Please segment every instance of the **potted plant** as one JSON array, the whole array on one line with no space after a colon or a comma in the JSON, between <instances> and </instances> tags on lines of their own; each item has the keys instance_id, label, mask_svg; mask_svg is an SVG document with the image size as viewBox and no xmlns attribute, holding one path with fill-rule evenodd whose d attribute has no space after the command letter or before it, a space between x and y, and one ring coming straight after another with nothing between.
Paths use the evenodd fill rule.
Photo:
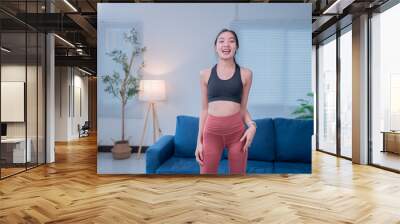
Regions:
<instances>
[{"instance_id":1,"label":"potted plant","mask_svg":"<svg viewBox=\"0 0 400 224\"><path fill-rule=\"evenodd\" d=\"M299 99L296 101L300 102L300 105L296 108L294 112L292 112L292 115L296 115L295 119L313 119L314 113L313 97L313 93L312 92L308 92L307 95L308 99Z\"/></svg>"},{"instance_id":2,"label":"potted plant","mask_svg":"<svg viewBox=\"0 0 400 224\"><path fill-rule=\"evenodd\" d=\"M313 119L314 113L314 107L313 100L314 95L312 92L308 92L307 95L308 99L300 99L296 100L301 103L300 104L295 110L295 111L291 114L296 115L295 119ZM312 136L312 149L315 149L316 147L316 138L314 133Z\"/></svg>"},{"instance_id":3,"label":"potted plant","mask_svg":"<svg viewBox=\"0 0 400 224\"><path fill-rule=\"evenodd\" d=\"M121 103L121 139L114 142L114 146L112 150L114 160L115 159L122 159L129 158L131 154L131 147L129 146L129 142L125 137L125 109L128 101L138 94L140 81L143 76L139 73L144 66L144 62L140 63L137 63L135 59L140 59L147 48L142 47L138 40L138 34L135 28L132 28L129 33L124 33L124 40L131 45L133 49L129 59L126 53L121 50L114 50L106 55L111 57L113 61L120 65L122 69L122 75L118 72L114 70L112 75L108 74L104 76L102 80L105 85L104 91L119 99ZM138 64L137 69L133 68L135 64Z\"/></svg>"}]
</instances>

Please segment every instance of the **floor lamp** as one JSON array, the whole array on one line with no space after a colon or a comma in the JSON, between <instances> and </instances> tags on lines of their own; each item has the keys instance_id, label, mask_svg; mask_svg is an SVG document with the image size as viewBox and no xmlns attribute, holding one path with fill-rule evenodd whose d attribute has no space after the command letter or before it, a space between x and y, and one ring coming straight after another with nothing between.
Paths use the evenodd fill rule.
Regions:
<instances>
[{"instance_id":1,"label":"floor lamp","mask_svg":"<svg viewBox=\"0 0 400 224\"><path fill-rule=\"evenodd\" d=\"M141 151L143 144L143 142L146 131L148 121L149 113L151 113L153 124L153 143L155 143L156 139L160 137L162 133L159 124L158 116L156 112L156 102L160 101L164 101L166 99L166 95L165 80L141 80L140 85L139 100L142 101L148 102L148 106L146 112L144 125L140 142L137 158L140 158Z\"/></svg>"}]
</instances>

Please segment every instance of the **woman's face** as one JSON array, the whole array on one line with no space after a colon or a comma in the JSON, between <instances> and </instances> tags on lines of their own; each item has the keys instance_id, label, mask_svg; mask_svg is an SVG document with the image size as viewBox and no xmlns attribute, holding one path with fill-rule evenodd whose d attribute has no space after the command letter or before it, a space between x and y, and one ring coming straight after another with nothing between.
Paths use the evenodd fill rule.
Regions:
<instances>
[{"instance_id":1,"label":"woman's face","mask_svg":"<svg viewBox=\"0 0 400 224\"><path fill-rule=\"evenodd\" d=\"M215 48L216 51L220 59L224 59L224 60L233 58L237 49L237 44L234 35L230 32L223 32L218 36L217 41Z\"/></svg>"}]
</instances>

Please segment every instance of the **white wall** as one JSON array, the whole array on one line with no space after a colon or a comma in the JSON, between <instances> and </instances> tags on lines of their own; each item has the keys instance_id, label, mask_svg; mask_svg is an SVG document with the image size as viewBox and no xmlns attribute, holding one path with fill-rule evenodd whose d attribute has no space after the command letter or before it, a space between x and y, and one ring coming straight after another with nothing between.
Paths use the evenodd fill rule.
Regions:
<instances>
[{"instance_id":1,"label":"white wall","mask_svg":"<svg viewBox=\"0 0 400 224\"><path fill-rule=\"evenodd\" d=\"M161 128L164 134L174 134L176 117L181 114L199 116L200 103L199 70L215 65L216 61L213 43L217 33L223 28L229 28L232 23L237 20L254 21L272 20L277 22L296 20L309 19L303 15L311 16L311 4L305 4L200 4L109 4L98 4L98 73L100 77L119 69L106 54L115 49L127 49L129 46L122 42L122 33L127 31L133 26L137 27L142 35L143 45L147 47L144 58L146 65L143 72L145 79L166 79L167 91L167 101L157 104L158 115ZM121 129L120 102L104 92L104 85L101 78L98 78L98 145L112 145L112 139L120 139ZM130 137L130 145L138 145L143 127L146 104L133 100L128 103L126 110L126 136ZM145 145L152 144L152 129L150 125L146 134ZM251 108L250 113L258 114L266 108ZM311 37L310 39L310 52L311 50Z\"/></svg>"},{"instance_id":2,"label":"white wall","mask_svg":"<svg viewBox=\"0 0 400 224\"><path fill-rule=\"evenodd\" d=\"M68 127L67 123L68 113L68 98L69 98L68 94L69 76L67 75L68 71L68 67L56 67L55 70L55 114L54 112L55 118L55 141L68 141Z\"/></svg>"},{"instance_id":3,"label":"white wall","mask_svg":"<svg viewBox=\"0 0 400 224\"><path fill-rule=\"evenodd\" d=\"M75 90L75 94L79 94L77 92L77 88L79 88L81 93L80 92L81 96L80 98L81 102L81 112L80 114L79 109L76 105L80 103L76 100L80 100L75 96L75 100L75 115L72 120L72 123L71 128L72 126L71 134L74 138L78 138L79 133L77 128L78 124L83 125L85 121L88 121L88 77L86 76L81 76L84 74L80 72L76 70L75 69L74 82Z\"/></svg>"},{"instance_id":4,"label":"white wall","mask_svg":"<svg viewBox=\"0 0 400 224\"><path fill-rule=\"evenodd\" d=\"M22 122L7 122L7 137L13 138L14 137L20 138L26 135L30 143L32 161L36 162L37 154L39 154L39 163L44 163L44 133L45 135L44 126L45 124L43 111L44 107L44 94L43 81L44 75L40 66L36 66L14 63L6 63L1 66L1 80L5 82L23 82L26 86L26 108L24 102L18 113L26 114L26 121L24 117ZM19 109L7 107L2 107L1 110L8 113L16 113L11 110L17 110ZM20 94L24 94L24 90L20 90ZM2 94L2 98L7 97Z\"/></svg>"},{"instance_id":5,"label":"white wall","mask_svg":"<svg viewBox=\"0 0 400 224\"><path fill-rule=\"evenodd\" d=\"M83 125L84 122L88 120L88 78L81 75L84 75L79 70L68 67L56 67L55 87L55 141L67 141L79 138L77 128L78 124ZM77 91L73 92L77 87L81 89L81 96L82 114L79 113L78 109L79 108L74 107L74 103L78 103L74 94L77 94Z\"/></svg>"},{"instance_id":6,"label":"white wall","mask_svg":"<svg viewBox=\"0 0 400 224\"><path fill-rule=\"evenodd\" d=\"M28 77L29 85L31 88L27 88L27 106L31 108L27 108L27 120L28 124L25 122L7 122L7 133L8 137L25 137L25 126L28 125L28 138L34 132L36 137L36 123L37 119L36 110L37 105L36 102L36 80L31 80L31 77ZM36 66L29 66L14 64L6 64L1 66L1 80L13 82L14 81L27 83L25 79L27 71L29 75L36 74ZM9 108L1 108L1 110L9 110ZM21 109L24 110L24 108Z\"/></svg>"},{"instance_id":7,"label":"white wall","mask_svg":"<svg viewBox=\"0 0 400 224\"><path fill-rule=\"evenodd\" d=\"M31 66L26 67L25 65L13 64L9 64L7 65L2 65L1 68L1 80L4 81L11 81L26 82L25 78L26 74L26 68L29 71L33 70ZM9 122L11 123L7 123L7 137L25 137L25 133L26 123L24 122ZM7 110L7 108L1 108L1 110Z\"/></svg>"}]
</instances>

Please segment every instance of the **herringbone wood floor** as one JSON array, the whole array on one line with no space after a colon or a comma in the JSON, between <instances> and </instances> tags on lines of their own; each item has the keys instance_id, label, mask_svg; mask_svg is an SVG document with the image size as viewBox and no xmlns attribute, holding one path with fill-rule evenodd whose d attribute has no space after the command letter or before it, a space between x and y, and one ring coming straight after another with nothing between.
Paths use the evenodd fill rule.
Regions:
<instances>
[{"instance_id":1,"label":"herringbone wood floor","mask_svg":"<svg viewBox=\"0 0 400 224\"><path fill-rule=\"evenodd\" d=\"M68 144L58 144L56 150L56 163L40 167L4 180L0 181L0 223L180 223L386 223L400 223L400 175L368 166L351 165L351 162L318 152L313 153L313 175L264 175L240 177L161 176L113 176L96 174L96 139L92 137Z\"/></svg>"}]
</instances>

